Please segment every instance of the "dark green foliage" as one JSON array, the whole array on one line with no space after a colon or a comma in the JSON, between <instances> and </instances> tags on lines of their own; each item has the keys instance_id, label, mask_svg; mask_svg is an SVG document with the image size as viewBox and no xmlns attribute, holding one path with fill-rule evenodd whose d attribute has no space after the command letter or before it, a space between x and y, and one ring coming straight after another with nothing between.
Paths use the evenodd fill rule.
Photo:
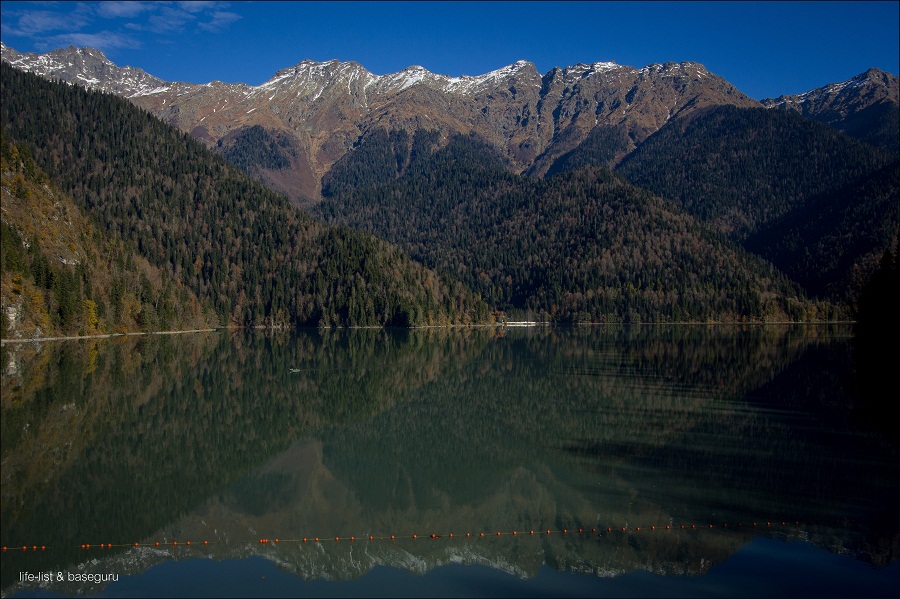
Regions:
<instances>
[{"instance_id":1,"label":"dark green foliage","mask_svg":"<svg viewBox=\"0 0 900 599\"><path fill-rule=\"evenodd\" d=\"M372 188L389 183L407 172L421 173L430 168L432 158L440 142L440 135L438 131L417 130L412 137L404 130L393 130L389 133L384 129L376 129L360 140L356 148L341 158L323 178L323 196L332 197L357 190ZM473 161L487 160L483 166L493 165L502 167L505 163L491 146L473 136L470 140L474 150L465 152L460 144L453 144L454 152L450 159L462 161L460 168L468 168ZM444 165L454 169L454 163Z\"/></svg>"},{"instance_id":2,"label":"dark green foliage","mask_svg":"<svg viewBox=\"0 0 900 599\"><path fill-rule=\"evenodd\" d=\"M546 176L550 176L567 171L575 170L581 167L590 165L611 168L616 158L629 150L632 143L624 127L618 126L597 126L592 130L581 144L573 150L559 157L550 167Z\"/></svg>"},{"instance_id":3,"label":"dark green foliage","mask_svg":"<svg viewBox=\"0 0 900 599\"><path fill-rule=\"evenodd\" d=\"M851 302L857 285L856 271L863 269L862 275L867 276L865 265L859 261L868 256L877 257L890 248L900 225L898 210L898 199L900 192L900 162L894 161L842 187L804 200L796 209L749 237L744 244L747 249L770 260L794 280L800 283L811 295L828 298L843 303Z\"/></svg>"},{"instance_id":4,"label":"dark green foliage","mask_svg":"<svg viewBox=\"0 0 900 599\"><path fill-rule=\"evenodd\" d=\"M783 217L810 198L847 185L883 166L889 157L824 125L787 111L719 106L693 118L671 122L657 132L622 162L617 171L633 183L643 187L682 206L691 214L735 239L740 240Z\"/></svg>"},{"instance_id":5,"label":"dark green foliage","mask_svg":"<svg viewBox=\"0 0 900 599\"><path fill-rule=\"evenodd\" d=\"M900 152L900 109L896 103L884 101L847 116L833 126L850 136L865 142L885 152L896 155Z\"/></svg>"},{"instance_id":6,"label":"dark green foliage","mask_svg":"<svg viewBox=\"0 0 900 599\"><path fill-rule=\"evenodd\" d=\"M59 326L62 330L70 329L80 316L81 308L81 281L75 277L74 273L68 269L61 269L53 281L53 291L58 303L56 315Z\"/></svg>"},{"instance_id":7,"label":"dark green foliage","mask_svg":"<svg viewBox=\"0 0 900 599\"><path fill-rule=\"evenodd\" d=\"M9 226L5 221L0 220L0 265L3 271L9 271L24 274L28 269L28 256L27 251L23 246L22 240L17 231Z\"/></svg>"},{"instance_id":8,"label":"dark green foliage","mask_svg":"<svg viewBox=\"0 0 900 599\"><path fill-rule=\"evenodd\" d=\"M352 152L341 158L322 179L323 196L330 197L354 189L387 183L400 175L409 164L413 150L413 141L405 130L388 132L380 128L362 138ZM423 137L416 142L417 151L425 141Z\"/></svg>"},{"instance_id":9,"label":"dark green foliage","mask_svg":"<svg viewBox=\"0 0 900 599\"><path fill-rule=\"evenodd\" d=\"M467 322L488 315L484 306L466 290L449 286L392 247L366 234L324 227L290 205L287 199L255 183L198 143L117 97L48 82L3 65L2 121L8 133L33 145L36 160L99 224L100 228L120 237L154 265L169 273L176 283L188 286L204 305L209 305L222 324L373 325Z\"/></svg>"},{"instance_id":10,"label":"dark green foliage","mask_svg":"<svg viewBox=\"0 0 900 599\"><path fill-rule=\"evenodd\" d=\"M196 298L192 295L175 289L170 279L163 277L162 284L155 285L149 280L146 270L136 267L134 255L119 239L99 234L91 226L68 222L58 216L76 212L67 208L73 202L53 186L46 175L31 157L31 151L25 142L10 143L4 131L2 140L3 190L7 192L10 180L24 191L17 199L8 201L4 204L4 220L0 221L0 242L2 246L0 277L4 284L2 298L5 305L13 307L18 323L11 329L3 317L3 335L72 335L131 330L154 330L202 324ZM75 265L55 258L61 244L69 244L53 236L65 228L71 233L79 227L78 260ZM58 211L53 221L48 221L44 210L51 205ZM32 235L25 235L16 228L30 222ZM37 232L52 243L50 249L41 247ZM123 299L129 302L130 313L126 316L120 311ZM159 272L151 269L154 279L160 279ZM106 311L108 301L113 311Z\"/></svg>"},{"instance_id":11,"label":"dark green foliage","mask_svg":"<svg viewBox=\"0 0 900 599\"><path fill-rule=\"evenodd\" d=\"M665 201L630 185L603 168L589 167L541 181L510 174L489 146L475 139L457 136L428 160L413 161L403 176L383 185L371 185L324 200L316 209L325 219L370 231L400 245L419 261L474 288L493 308L509 312L510 316L565 321L691 321L712 319L731 320L810 316L800 294L780 273L709 231ZM351 171L352 153L343 170Z\"/></svg>"},{"instance_id":12,"label":"dark green foliage","mask_svg":"<svg viewBox=\"0 0 900 599\"><path fill-rule=\"evenodd\" d=\"M257 125L241 129L234 135L219 142L222 157L248 174L253 174L257 168L274 169L284 169L290 167L290 160L287 153L292 151L289 140L284 134L278 134L274 137L261 126Z\"/></svg>"},{"instance_id":13,"label":"dark green foliage","mask_svg":"<svg viewBox=\"0 0 900 599\"><path fill-rule=\"evenodd\" d=\"M786 103L779 105L773 109L787 111L798 110L804 117L825 123L849 136L866 143L881 151L894 155L900 153L900 110L897 103L885 99L861 109L847 110L846 106L842 106L825 109L808 102L793 105Z\"/></svg>"}]
</instances>

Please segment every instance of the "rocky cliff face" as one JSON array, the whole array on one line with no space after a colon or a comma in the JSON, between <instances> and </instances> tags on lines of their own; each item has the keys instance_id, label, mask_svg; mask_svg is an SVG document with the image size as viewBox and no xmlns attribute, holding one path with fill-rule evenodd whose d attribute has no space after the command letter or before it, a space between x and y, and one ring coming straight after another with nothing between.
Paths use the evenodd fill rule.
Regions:
<instances>
[{"instance_id":1,"label":"rocky cliff face","mask_svg":"<svg viewBox=\"0 0 900 599\"><path fill-rule=\"evenodd\" d=\"M873 68L846 81L827 85L801 94L791 95L783 95L776 99L763 99L762 104L768 108L781 108L799 111L806 116L832 123L852 113L884 101L898 104L898 77L877 68Z\"/></svg>"},{"instance_id":2,"label":"rocky cliff face","mask_svg":"<svg viewBox=\"0 0 900 599\"><path fill-rule=\"evenodd\" d=\"M73 46L63 49L58 49L42 55L31 53L22 54L0 43L1 59L19 69L34 73L49 79L55 79L130 98L153 92L170 84L143 71L129 66L119 67L107 59L103 53L93 48L77 48Z\"/></svg>"},{"instance_id":3,"label":"rocky cliff face","mask_svg":"<svg viewBox=\"0 0 900 599\"><path fill-rule=\"evenodd\" d=\"M243 128L257 125L290 138L293 148L288 169L260 169L260 177L298 201L314 201L319 197L322 176L368 132L378 128L439 130L443 135L474 132L501 150L515 171L543 175L557 157L577 147L595 127L617 126L626 131L632 147L621 151L623 155L671 119L710 105L759 106L758 102L741 93L729 83L694 62L655 64L639 69L607 62L555 68L542 76L531 62L522 61L480 76L448 77L416 66L378 77L355 62L303 62L277 72L270 80L258 86L212 82L204 85L166 82L131 67L117 67L96 49L71 47L42 55L21 54L3 45L2 59L21 69L121 95L213 147Z\"/></svg>"}]
</instances>

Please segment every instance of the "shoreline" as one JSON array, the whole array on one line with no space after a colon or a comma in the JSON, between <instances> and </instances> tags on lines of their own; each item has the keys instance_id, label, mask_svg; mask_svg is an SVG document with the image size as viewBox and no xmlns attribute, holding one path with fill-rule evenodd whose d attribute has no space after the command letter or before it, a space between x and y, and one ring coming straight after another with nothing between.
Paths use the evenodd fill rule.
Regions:
<instances>
[{"instance_id":1,"label":"shoreline","mask_svg":"<svg viewBox=\"0 0 900 599\"><path fill-rule=\"evenodd\" d=\"M79 336L45 337L28 338L0 339L0 345L19 343L41 342L75 340L90 339L103 339L121 337L148 335L173 335L204 332L214 332L220 329L210 328L205 329L200 329L169 331L131 332L102 334Z\"/></svg>"},{"instance_id":2,"label":"shoreline","mask_svg":"<svg viewBox=\"0 0 900 599\"><path fill-rule=\"evenodd\" d=\"M838 320L836 321L779 321L757 322L670 322L610 323L577 323L558 325L548 322L518 321L488 324L450 325L429 325L414 327L407 327L408 330L418 330L442 328L496 328L567 327L626 326L757 326L784 325L851 325L856 323L852 320ZM268 327L264 326L244 327L227 326L223 327L183 330L115 333L78 336L47 337L0 339L0 345L90 339L105 339L121 337L153 335L173 335L243 329L256 330L274 329L285 330L291 327ZM328 329L388 329L393 327L328 327Z\"/></svg>"}]
</instances>

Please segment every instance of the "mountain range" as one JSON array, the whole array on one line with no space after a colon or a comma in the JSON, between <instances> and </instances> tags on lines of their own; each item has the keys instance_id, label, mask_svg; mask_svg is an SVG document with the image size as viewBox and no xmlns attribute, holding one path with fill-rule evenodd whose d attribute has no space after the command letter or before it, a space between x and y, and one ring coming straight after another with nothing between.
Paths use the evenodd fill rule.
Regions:
<instances>
[{"instance_id":1,"label":"mountain range","mask_svg":"<svg viewBox=\"0 0 900 599\"><path fill-rule=\"evenodd\" d=\"M21 54L3 45L2 60L22 70L119 95L220 151L245 141L243 133L255 126L282 136L282 155L287 162L255 164L258 177L302 205L320 200L322 176L363 138L376 129L439 130L446 136L474 132L500 150L514 172L544 175L562 155L580 146L596 128L615 127L624 131L624 143L612 158L615 163L672 119L687 117L706 107L726 104L741 107L791 107L809 116L857 133L860 112L897 123L898 77L873 68L849 81L795 96L757 102L699 64L690 62L654 64L639 68L603 62L556 68L542 75L531 62L521 61L480 76L447 77L414 65L397 73L376 76L355 62L305 60L275 73L272 78L259 86L215 81L204 84L164 81L136 68L117 66L96 49L69 47L44 54ZM883 136L896 150L897 136Z\"/></svg>"},{"instance_id":2,"label":"mountain range","mask_svg":"<svg viewBox=\"0 0 900 599\"><path fill-rule=\"evenodd\" d=\"M71 47L44 54L22 54L2 45L2 60L16 69L120 97L173 126L332 227L362 230L395 245L435 274L415 275L406 282L439 276L442 287L433 306L445 300L443 315L483 313L482 298L497 312L567 321L825 319L851 316L857 290L898 242L897 178L898 85L896 76L873 68L852 79L798 95L755 101L698 63L665 63L636 68L603 62L554 69L543 75L526 60L480 76L447 77L415 66L394 74L374 75L356 62L303 62L279 71L263 85L167 82L133 67L118 67L96 49ZM4 126L12 137L33 144L37 162L53 178L67 178L73 196L105 186L130 184L129 163L112 167L108 158L125 151L114 133L103 148L74 149L85 140L48 135L68 121L4 92ZM366 324L426 322L435 317L407 302L400 313L374 318L358 300L336 312L322 309L326 296L316 291L300 312L274 319L271 302L253 306L255 275L240 294L233 290L212 309L222 322L361 323L349 314L367 314ZM148 237L142 220L159 218L161 230L171 225L169 207L135 199L125 222L110 192L92 191L81 203L91 213L103 213L108 227L130 231L131 240L154 265L182 278L194 261ZM220 269L209 266L223 257L207 251L189 279L201 302L227 271L244 274L256 268L229 254ZM109 115L73 115L67 118L134 119L110 104ZM149 145L141 149L156 160L170 150ZM79 174L68 171L63 155L78 163ZM208 166L182 167L212 174L221 168ZM279 207L277 221L295 218ZM235 221L225 239L238 235ZM281 298L279 310L294 301Z\"/></svg>"}]
</instances>

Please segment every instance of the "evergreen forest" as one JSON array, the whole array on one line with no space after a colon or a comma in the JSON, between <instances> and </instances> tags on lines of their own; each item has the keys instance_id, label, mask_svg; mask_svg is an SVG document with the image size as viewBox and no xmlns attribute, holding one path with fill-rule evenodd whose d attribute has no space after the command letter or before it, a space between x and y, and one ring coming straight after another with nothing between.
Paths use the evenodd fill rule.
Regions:
<instances>
[{"instance_id":1,"label":"evergreen forest","mask_svg":"<svg viewBox=\"0 0 900 599\"><path fill-rule=\"evenodd\" d=\"M898 157L792 112L719 106L670 122L628 154L632 141L617 127L597 127L579 147L555 160L544 177L515 174L495 148L474 134L376 129L367 132L322 178L322 201L306 212L250 177L289 167L294 150L287 136L256 126L234 130L215 151L118 97L45 80L2 65L3 188L3 335L49 336L227 326L427 326L521 320L564 323L817 321L854 318L861 291L897 238Z\"/></svg>"},{"instance_id":2,"label":"evergreen forest","mask_svg":"<svg viewBox=\"0 0 900 599\"><path fill-rule=\"evenodd\" d=\"M47 81L2 65L2 124L11 143L29 148L35 164L67 195L97 228L165 274L175 287L185 286L207 310L212 325L259 326L404 326L482 322L491 318L486 305L460 283L444 279L410 259L402 250L368 234L343 227L322 225L278 195L255 182L196 141L116 96Z\"/></svg>"},{"instance_id":3,"label":"evergreen forest","mask_svg":"<svg viewBox=\"0 0 900 599\"><path fill-rule=\"evenodd\" d=\"M632 185L604 167L588 166L542 179L511 174L489 144L471 136L457 136L438 149L436 132L374 132L333 168L324 188L327 198L315 208L324 220L366 230L402 246L413 258L443 274L459 278L507 318L564 322L677 322L798 320L834 318L840 309L827 302L808 301L801 288L767 262L751 254L673 204Z\"/></svg>"}]
</instances>

